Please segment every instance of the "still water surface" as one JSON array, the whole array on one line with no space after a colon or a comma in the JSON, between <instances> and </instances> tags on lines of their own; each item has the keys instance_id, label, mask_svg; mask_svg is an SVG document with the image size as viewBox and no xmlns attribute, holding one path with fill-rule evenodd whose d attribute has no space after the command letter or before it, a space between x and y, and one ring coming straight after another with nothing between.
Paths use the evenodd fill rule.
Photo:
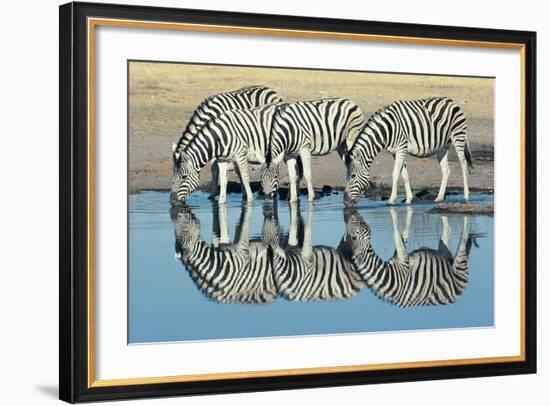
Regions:
<instances>
[{"instance_id":1,"label":"still water surface","mask_svg":"<svg viewBox=\"0 0 550 406\"><path fill-rule=\"evenodd\" d=\"M230 194L223 208L208 200L206 194L196 193L190 198L188 209L170 210L168 193L146 191L130 196L129 235L129 343L136 343L374 332L405 330L486 327L494 323L493 218L487 216L441 215L428 213L432 203L390 208L383 202L362 201L356 211L344 211L342 194L334 194L317 200L313 207L302 201L301 207L281 202L274 207L265 206L260 199L247 208L241 201L239 194ZM472 202L491 203L493 196L473 193Z\"/></svg>"}]
</instances>

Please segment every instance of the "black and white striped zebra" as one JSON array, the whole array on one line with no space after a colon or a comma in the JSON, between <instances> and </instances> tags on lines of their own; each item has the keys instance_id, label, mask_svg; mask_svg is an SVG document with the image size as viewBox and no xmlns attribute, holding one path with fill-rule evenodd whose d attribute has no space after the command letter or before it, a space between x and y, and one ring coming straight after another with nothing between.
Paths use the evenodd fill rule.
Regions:
<instances>
[{"instance_id":1,"label":"black and white striped zebra","mask_svg":"<svg viewBox=\"0 0 550 406\"><path fill-rule=\"evenodd\" d=\"M308 211L305 227L301 217L297 203L290 203L290 226L287 240L283 243L276 213L264 220L263 240L269 243L272 253L272 267L274 275L274 281L279 295L287 300L296 301L341 300L355 296L363 287L364 283L361 277L355 270L347 251L343 251L340 246L336 248L321 245L312 247L312 210Z\"/></svg>"},{"instance_id":2,"label":"black and white striped zebra","mask_svg":"<svg viewBox=\"0 0 550 406\"><path fill-rule=\"evenodd\" d=\"M346 212L347 241L350 246L354 266L365 282L378 296L399 307L434 305L447 305L455 302L464 291L468 283L469 276L468 267L468 258L475 235L468 232L468 217L464 216L462 232L454 258L449 249L449 226L446 217L442 216L443 228L438 250L423 248L407 253L406 242L413 209L409 207L405 229L402 237L397 226L397 215L394 208L391 209L394 239L396 246L395 255L386 262L376 254L371 244L371 229L356 211Z\"/></svg>"},{"instance_id":3,"label":"black and white striped zebra","mask_svg":"<svg viewBox=\"0 0 550 406\"><path fill-rule=\"evenodd\" d=\"M281 102L282 98L278 95L276 91L266 86L260 85L249 86L236 90L213 95L203 100L195 110L189 121L178 142L172 145L173 166L176 166L180 156L185 150L187 146L195 137L203 126L209 121L219 116L226 111L231 110L248 109L268 104ZM216 162L214 162L211 169L212 173L212 185L211 196L217 195L217 190L219 172L218 167Z\"/></svg>"},{"instance_id":4,"label":"black and white striped zebra","mask_svg":"<svg viewBox=\"0 0 550 406\"><path fill-rule=\"evenodd\" d=\"M267 160L269 168L277 168L280 162L284 160L288 167L290 190L289 201L294 202L298 199L298 187L299 179L297 171L297 158L300 157L303 165L303 174L308 190L308 200L313 200L314 196L311 169L311 157L326 155L333 151L338 151L341 157L345 154L347 144L352 143L359 133L364 123L363 113L357 105L348 99L333 98L314 101L307 101L292 103L286 103L280 106L274 120L269 153ZM273 194L267 192L269 186L277 184L268 176L262 176L262 186L267 197ZM270 170L267 175L275 175L276 171Z\"/></svg>"},{"instance_id":5,"label":"black and white striped zebra","mask_svg":"<svg viewBox=\"0 0 550 406\"><path fill-rule=\"evenodd\" d=\"M220 177L220 190L219 203L225 203L226 199L227 177L227 170L230 163L235 162L248 201L253 201L253 196L249 181L248 162L266 164L266 155L269 144L273 118L277 110L278 103L249 109L233 110L227 111L203 125L192 140L187 143L187 147L179 154L175 158L170 201L175 205L184 201L198 187L200 170L209 162L216 161L219 169ZM271 179L275 176L265 176Z\"/></svg>"},{"instance_id":6,"label":"black and white striped zebra","mask_svg":"<svg viewBox=\"0 0 550 406\"><path fill-rule=\"evenodd\" d=\"M339 300L354 296L364 285L360 275L355 271L347 252L324 246L311 247L311 216L305 228L296 208L291 211L291 224L287 241L283 243L276 212L264 213L264 221L261 238L249 239L251 207L243 206L234 241L230 244L227 229L226 205L214 205L213 213L214 219L213 241L211 245L201 239L199 222L188 207L180 208L172 208L171 214L175 229L176 241L175 246L176 258L182 262L194 283L203 295L219 303L269 303L279 298L294 301ZM270 205L268 210L277 209Z\"/></svg>"},{"instance_id":7,"label":"black and white striped zebra","mask_svg":"<svg viewBox=\"0 0 550 406\"><path fill-rule=\"evenodd\" d=\"M278 297L274 282L268 245L259 239L250 240L249 236L251 209L244 206L238 225L234 242L230 243L227 234L226 205L213 206L213 216L219 220L214 222L214 240L212 246L202 240L200 234L200 224L189 208L172 208L172 219L175 229L176 241L175 246L176 258L182 262L198 289L207 297L219 303L270 303Z\"/></svg>"},{"instance_id":8,"label":"black and white striped zebra","mask_svg":"<svg viewBox=\"0 0 550 406\"><path fill-rule=\"evenodd\" d=\"M442 179L436 202L443 201L450 171L448 163L448 152L449 144L453 144L463 173L464 199L469 200L468 172L473 166L466 133L467 127L465 117L461 108L452 99L444 97L435 97L426 99L407 101L397 101L381 109L370 116L360 134L350 148L346 157L347 173L347 184L345 194L345 203L353 205L373 183L369 172L371 164L379 153L384 149L390 152L395 158L392 176L392 190L388 202L391 206L396 202L398 181L400 174L404 181L406 193L406 203L410 204L413 197L405 160L407 154L417 157L426 157L436 154L441 167Z\"/></svg>"}]
</instances>

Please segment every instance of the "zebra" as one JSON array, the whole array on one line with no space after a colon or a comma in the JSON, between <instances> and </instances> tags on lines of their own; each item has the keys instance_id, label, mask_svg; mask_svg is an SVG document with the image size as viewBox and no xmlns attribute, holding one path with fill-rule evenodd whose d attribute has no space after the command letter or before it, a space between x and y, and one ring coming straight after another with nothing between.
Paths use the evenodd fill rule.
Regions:
<instances>
[{"instance_id":1,"label":"zebra","mask_svg":"<svg viewBox=\"0 0 550 406\"><path fill-rule=\"evenodd\" d=\"M220 175L220 190L219 203L226 203L227 177L226 173L230 163L235 161L246 198L250 202L254 199L249 182L248 162L265 164L273 118L277 110L278 104L270 104L259 107L243 110L230 110L225 112L203 125L194 138L176 158L173 175L170 199L174 206L182 202L199 186L199 172L208 163L215 160L218 166ZM273 168L263 171L265 178L274 179L269 173Z\"/></svg>"},{"instance_id":2,"label":"zebra","mask_svg":"<svg viewBox=\"0 0 550 406\"><path fill-rule=\"evenodd\" d=\"M180 156L185 150L187 146L195 137L203 126L209 121L219 116L224 112L229 110L248 109L274 103L282 102L282 98L278 95L276 91L264 85L254 85L241 88L237 90L222 93L210 96L202 101L193 113L177 143L172 143L172 151L173 167L175 168ZM214 162L211 168L212 181L211 186L211 198L217 194L217 189L219 173L217 162Z\"/></svg>"},{"instance_id":3,"label":"zebra","mask_svg":"<svg viewBox=\"0 0 550 406\"><path fill-rule=\"evenodd\" d=\"M308 210L306 226L304 227L297 203L290 203L290 227L286 244L281 241L276 208L273 215L266 217L262 233L264 241L268 243L272 252L272 267L274 275L274 281L279 295L288 300L301 302L323 300L341 300L355 296L363 287L364 283L360 275L355 271L350 258L340 247L336 248L325 246L312 246L312 210Z\"/></svg>"},{"instance_id":4,"label":"zebra","mask_svg":"<svg viewBox=\"0 0 550 406\"><path fill-rule=\"evenodd\" d=\"M259 239L249 240L251 209L245 206L242 210L233 245L230 243L227 231L227 221L226 206L213 204L214 234L213 242L211 246L200 238L200 224L189 208L172 208L172 220L174 224L176 241L175 245L176 259L182 262L198 289L208 298L219 303L263 304L272 302L278 297L274 282L268 245Z\"/></svg>"},{"instance_id":5,"label":"zebra","mask_svg":"<svg viewBox=\"0 0 550 406\"><path fill-rule=\"evenodd\" d=\"M303 166L303 173L308 189L308 201L313 200L314 194L311 171L311 156L319 156L326 155L336 150L342 158L346 151L346 145L353 142L358 135L364 123L364 117L360 107L348 99L336 98L282 104L279 108L273 123L270 147L266 158L268 171L262 175L262 186L266 196L272 196L274 191L266 192L271 187L276 187L277 183L273 181L272 176L277 176L277 168L280 162L284 160L288 168L290 190L289 201L295 203L298 199L297 191L299 182L298 171L299 157Z\"/></svg>"},{"instance_id":6,"label":"zebra","mask_svg":"<svg viewBox=\"0 0 550 406\"><path fill-rule=\"evenodd\" d=\"M347 182L344 197L346 204L354 205L365 190L371 187L373 182L368 170L376 156L385 149L391 153L395 159L392 176L392 190L387 204L394 205L397 197L397 185L400 174L404 181L406 194L406 204L410 204L413 198L405 160L407 154L417 157L426 157L436 154L441 167L442 177L440 188L435 201L440 202L444 200L446 187L450 171L448 163L448 150L450 142L454 146L463 173L464 199L469 201L468 173L473 167L472 158L466 134L467 129L466 120L462 110L456 102L446 97L433 97L424 99L408 101L397 101L384 107L370 116L360 134L353 143L348 144L349 151L346 156Z\"/></svg>"},{"instance_id":7,"label":"zebra","mask_svg":"<svg viewBox=\"0 0 550 406\"><path fill-rule=\"evenodd\" d=\"M208 298L218 303L260 304L273 302L278 298L293 301L340 300L354 296L365 285L360 276L354 269L349 256L338 249L322 246L311 247L311 217L308 217L308 224L304 227L296 205L291 211L291 224L287 243L282 242L277 215L270 211L274 206L264 206L264 222L260 238L249 239L250 220L252 209L246 205L243 206L234 242L230 243L227 230L226 205L213 205L213 243L209 244L202 240L200 234L200 224L189 207L171 209L172 220L175 228L175 258L182 262L198 290Z\"/></svg>"},{"instance_id":8,"label":"zebra","mask_svg":"<svg viewBox=\"0 0 550 406\"><path fill-rule=\"evenodd\" d=\"M397 251L389 261L382 260L375 252L371 244L371 230L358 212L354 210L345 212L347 242L352 253L354 266L368 286L380 297L400 308L416 306L447 305L455 302L465 290L469 279L468 260L472 244L478 235L469 232L468 227L469 222L468 217L464 216L462 231L455 256L450 253L449 246L450 227L446 216L442 216L443 227L438 250L423 247L408 254L406 245L412 214L412 207L408 207L406 223L403 235L400 234L397 225L397 213L393 206L390 210L393 226L393 236Z\"/></svg>"}]
</instances>

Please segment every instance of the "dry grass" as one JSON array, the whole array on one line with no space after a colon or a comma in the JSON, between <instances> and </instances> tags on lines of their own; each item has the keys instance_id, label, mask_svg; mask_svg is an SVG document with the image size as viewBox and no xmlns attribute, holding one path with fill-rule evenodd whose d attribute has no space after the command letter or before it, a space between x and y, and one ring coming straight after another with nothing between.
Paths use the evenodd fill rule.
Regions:
<instances>
[{"instance_id":1,"label":"dry grass","mask_svg":"<svg viewBox=\"0 0 550 406\"><path fill-rule=\"evenodd\" d=\"M493 146L494 83L493 79L356 72L343 72L288 69L238 67L132 62L130 66L130 176L132 184L137 187L168 187L170 171L170 145L177 140L196 106L207 96L255 84L262 84L272 87L287 101L309 100L333 96L349 98L358 104L366 115L398 99L410 99L434 96L449 96L461 104L468 119L470 130L469 135L471 143Z\"/></svg>"},{"instance_id":2,"label":"dry grass","mask_svg":"<svg viewBox=\"0 0 550 406\"><path fill-rule=\"evenodd\" d=\"M213 66L132 62L130 66L131 134L152 136L171 133L176 137L181 131L197 105L206 97L213 94L232 90L252 84L264 84L278 91L286 101L310 100L328 96L345 97L355 101L367 114L395 100L444 95L463 103L465 113L469 119L493 119L493 80L477 78L385 74L360 72L340 72L282 69Z\"/></svg>"}]
</instances>

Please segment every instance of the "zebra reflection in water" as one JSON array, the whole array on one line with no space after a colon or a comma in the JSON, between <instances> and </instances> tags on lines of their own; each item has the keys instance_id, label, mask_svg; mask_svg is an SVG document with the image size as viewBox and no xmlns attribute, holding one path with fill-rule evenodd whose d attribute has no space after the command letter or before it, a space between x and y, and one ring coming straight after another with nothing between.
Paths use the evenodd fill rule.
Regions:
<instances>
[{"instance_id":1,"label":"zebra reflection in water","mask_svg":"<svg viewBox=\"0 0 550 406\"><path fill-rule=\"evenodd\" d=\"M204 295L220 303L270 303L277 297L268 251L268 245L257 239L249 240L249 227L252 208L244 206L241 215L233 244L229 242L227 222L226 206L213 204L214 219L213 244L210 245L201 239L199 222L188 207L178 208L173 208L171 214L175 229L176 241L175 245L176 259L181 260L196 285Z\"/></svg>"},{"instance_id":2,"label":"zebra reflection in water","mask_svg":"<svg viewBox=\"0 0 550 406\"><path fill-rule=\"evenodd\" d=\"M287 236L280 231L276 205L264 207L264 220L261 238L250 239L249 234L252 207L243 205L234 241L230 244L227 221L226 206L213 204L213 243L209 244L200 238L200 224L189 208L173 208L171 214L175 229L176 241L175 246L176 258L182 262L196 285L205 296L220 303L269 303L279 297L294 301L335 300L348 298L356 294L364 285L358 273L354 271L349 257L345 256L340 248L335 249L327 246L312 246L312 210L307 211L308 220L305 227L299 212L299 205L290 204L291 222Z\"/></svg>"},{"instance_id":3,"label":"zebra reflection in water","mask_svg":"<svg viewBox=\"0 0 550 406\"><path fill-rule=\"evenodd\" d=\"M453 257L449 249L450 226L446 216L441 216L443 227L438 249L436 250L424 247L407 254L407 244L413 209L409 206L403 234L399 233L396 208L390 208L392 220L393 236L396 247L394 256L386 262L376 254L371 244L371 230L357 211L346 212L347 241L352 252L354 266L368 285L378 296L399 307L405 307L429 305L447 305L455 302L464 291L468 283L468 260L472 244L479 235L469 232L469 219L465 215L463 219L463 225L456 253Z\"/></svg>"},{"instance_id":4,"label":"zebra reflection in water","mask_svg":"<svg viewBox=\"0 0 550 406\"><path fill-rule=\"evenodd\" d=\"M468 283L468 260L470 251L477 235L469 232L469 219L464 216L461 234L455 256L449 250L450 225L446 216L441 216L443 226L438 249L423 247L408 254L407 245L413 210L409 206L403 234L399 233L396 208L390 208L395 255L386 262L376 254L371 243L371 229L356 210L344 210L346 232L336 248L321 245L313 246L313 207L306 210L307 222L303 221L298 203L289 204L290 223L288 233L282 233L279 222L277 205L264 206L261 236L250 239L250 223L253 207L243 205L233 242L230 242L225 205L213 204L213 236L211 245L201 239L199 222L189 208L173 208L171 212L176 238L176 258L182 262L197 287L206 297L220 303L271 303L279 297L287 300L300 302L341 300L353 297L366 285L379 297L398 307L452 304L463 293Z\"/></svg>"},{"instance_id":5,"label":"zebra reflection in water","mask_svg":"<svg viewBox=\"0 0 550 406\"><path fill-rule=\"evenodd\" d=\"M364 285L360 275L354 270L348 251L342 249L342 243L336 248L321 245L312 247L312 231L313 209L310 205L307 211L307 222L304 227L298 203L290 203L290 225L288 235L284 238L280 238L280 231L276 210L272 217L264 221L263 236L264 240L269 242L272 252L272 264L275 282L280 296L293 301L338 300L349 298L355 295Z\"/></svg>"}]
</instances>

